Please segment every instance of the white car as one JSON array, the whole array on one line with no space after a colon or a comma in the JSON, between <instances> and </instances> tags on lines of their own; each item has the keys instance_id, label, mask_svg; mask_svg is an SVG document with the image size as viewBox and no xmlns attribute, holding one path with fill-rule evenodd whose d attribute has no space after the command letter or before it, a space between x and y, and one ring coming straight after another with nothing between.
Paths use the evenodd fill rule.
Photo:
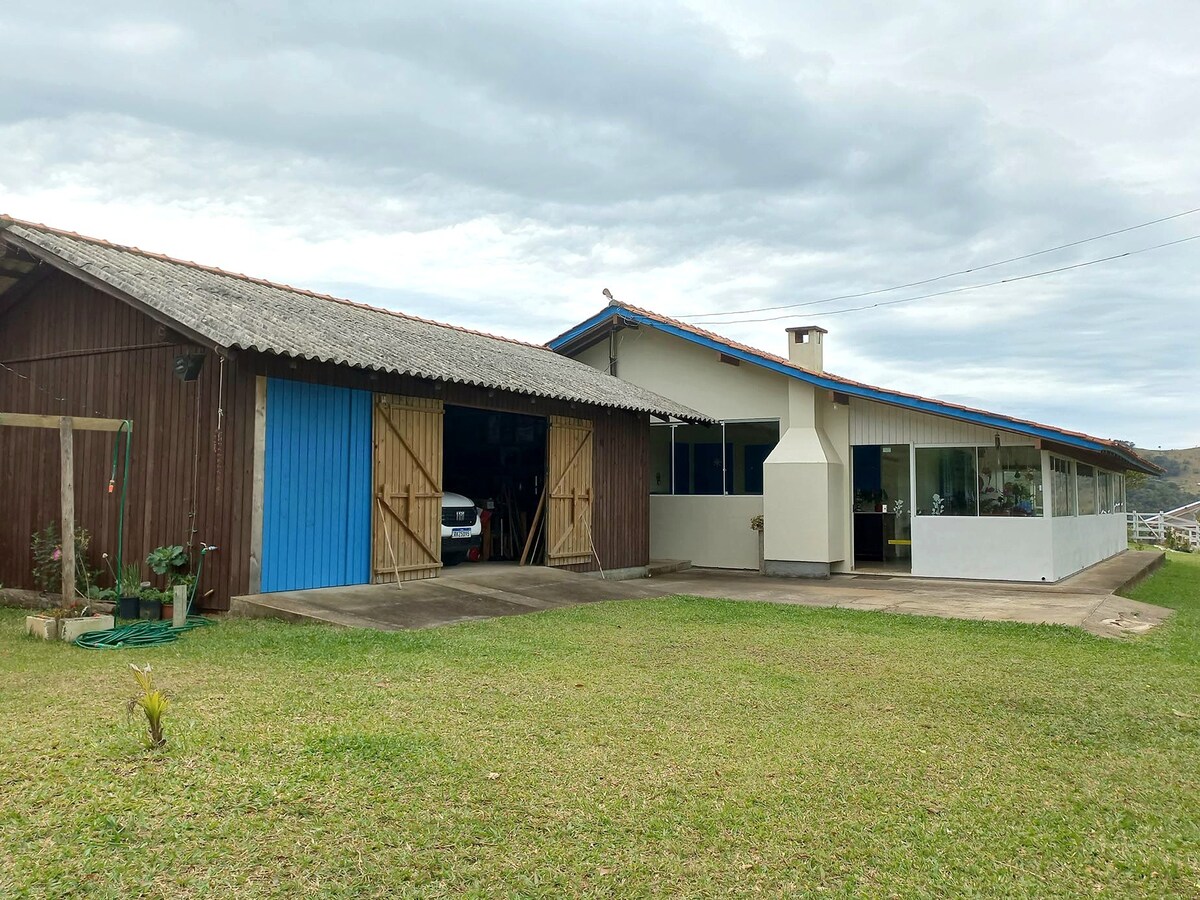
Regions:
<instances>
[{"instance_id":1,"label":"white car","mask_svg":"<svg viewBox=\"0 0 1200 900\"><path fill-rule=\"evenodd\" d=\"M442 519L441 536L441 557L444 566L454 566L469 558L477 560L482 544L482 524L479 510L472 500L461 494L444 492L441 502Z\"/></svg>"}]
</instances>

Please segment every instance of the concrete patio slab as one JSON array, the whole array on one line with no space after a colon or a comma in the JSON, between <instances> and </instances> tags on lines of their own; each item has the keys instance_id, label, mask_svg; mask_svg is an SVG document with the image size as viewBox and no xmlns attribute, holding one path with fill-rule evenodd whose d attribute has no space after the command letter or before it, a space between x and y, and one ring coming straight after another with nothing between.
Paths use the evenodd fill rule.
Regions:
<instances>
[{"instance_id":1,"label":"concrete patio slab","mask_svg":"<svg viewBox=\"0 0 1200 900\"><path fill-rule=\"evenodd\" d=\"M394 584L349 586L233 597L229 614L236 616L318 622L348 627L363 627L381 630L408 630L527 613L577 604L664 595L649 588L646 581L606 581L552 568L483 565L451 569L444 577Z\"/></svg>"},{"instance_id":2,"label":"concrete patio slab","mask_svg":"<svg viewBox=\"0 0 1200 900\"><path fill-rule=\"evenodd\" d=\"M1118 637L1141 633L1166 620L1172 611L1118 596L1113 593L1162 564L1162 553L1131 550L1057 585L951 581L905 577L837 576L823 580L764 577L754 573L689 568L635 581L612 581L551 568L488 564L457 567L439 578L394 585L357 586L234 597L230 614L390 630L417 629L602 601L679 595L980 620L1076 626L1103 637Z\"/></svg>"},{"instance_id":3,"label":"concrete patio slab","mask_svg":"<svg viewBox=\"0 0 1200 900\"><path fill-rule=\"evenodd\" d=\"M1008 583L916 578L905 576L838 575L825 580L770 578L755 573L692 569L654 580L658 589L671 593L728 599L830 607L989 621L1004 621L1075 626L1104 637L1119 637L1143 632L1168 619L1171 610L1118 597L1113 593L1142 579L1161 565L1165 555L1158 551L1128 551L1056 584Z\"/></svg>"}]
</instances>

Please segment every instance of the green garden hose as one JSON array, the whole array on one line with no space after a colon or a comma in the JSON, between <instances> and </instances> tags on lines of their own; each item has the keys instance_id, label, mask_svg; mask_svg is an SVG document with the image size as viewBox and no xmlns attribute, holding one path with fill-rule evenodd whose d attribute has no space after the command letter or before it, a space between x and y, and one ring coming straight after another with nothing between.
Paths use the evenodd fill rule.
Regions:
<instances>
[{"instance_id":1,"label":"green garden hose","mask_svg":"<svg viewBox=\"0 0 1200 900\"><path fill-rule=\"evenodd\" d=\"M188 616L185 625L175 629L169 621L141 621L107 630L88 632L81 635L74 641L75 645L87 649L108 650L137 648L159 646L177 641L182 633L198 627L210 626L216 624L212 620L198 616Z\"/></svg>"},{"instance_id":2,"label":"green garden hose","mask_svg":"<svg viewBox=\"0 0 1200 900\"><path fill-rule=\"evenodd\" d=\"M132 424L130 420L122 420L114 439L110 479L108 488L110 493L114 490L116 478L121 432L125 433L125 454L123 475L119 503L117 539L116 591L118 597L123 595L121 581L124 567L123 548L124 522L130 462L130 448Z\"/></svg>"}]
</instances>

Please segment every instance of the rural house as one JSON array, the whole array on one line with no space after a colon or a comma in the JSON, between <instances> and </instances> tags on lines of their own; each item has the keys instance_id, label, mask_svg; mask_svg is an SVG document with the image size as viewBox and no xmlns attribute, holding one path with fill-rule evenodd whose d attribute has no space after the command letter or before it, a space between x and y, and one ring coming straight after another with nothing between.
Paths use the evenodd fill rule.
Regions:
<instances>
[{"instance_id":1,"label":"rural house","mask_svg":"<svg viewBox=\"0 0 1200 900\"><path fill-rule=\"evenodd\" d=\"M662 417L650 428L651 555L692 560L696 565L748 569L760 567L760 539L749 523L762 515L762 567L768 574L822 576L835 572L872 572L1051 583L1122 551L1127 545L1124 488L1125 471L1158 472L1126 444L851 381L824 371L823 352L827 331L818 327L787 328L788 358L776 356L652 312L617 302L548 343L559 352L705 413L717 423L682 422Z\"/></svg>"},{"instance_id":2,"label":"rural house","mask_svg":"<svg viewBox=\"0 0 1200 900\"><path fill-rule=\"evenodd\" d=\"M708 421L687 407L541 347L415 318L21 221L0 218L0 545L0 583L31 587L30 536L59 516L59 466L56 431L3 426L5 413L131 420L130 463L126 472L110 433L80 430L74 441L76 520L92 534L91 562L116 551L121 491L109 487L128 478L124 520L125 559L141 559L157 545L216 546L201 575L205 609L226 609L231 595L432 577L441 571L442 495L459 492L486 507L492 559L515 559L529 549L547 564L574 570L635 569L649 563L649 416L676 421Z\"/></svg>"}]
</instances>

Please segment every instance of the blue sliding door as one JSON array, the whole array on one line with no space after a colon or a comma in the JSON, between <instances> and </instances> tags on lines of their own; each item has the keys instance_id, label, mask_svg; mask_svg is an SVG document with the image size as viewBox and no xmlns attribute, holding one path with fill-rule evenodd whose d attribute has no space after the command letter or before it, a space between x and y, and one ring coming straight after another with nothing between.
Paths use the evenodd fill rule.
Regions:
<instances>
[{"instance_id":1,"label":"blue sliding door","mask_svg":"<svg viewBox=\"0 0 1200 900\"><path fill-rule=\"evenodd\" d=\"M261 591L266 592L369 583L370 577L371 530L372 398L371 392L272 378L267 385Z\"/></svg>"}]
</instances>

